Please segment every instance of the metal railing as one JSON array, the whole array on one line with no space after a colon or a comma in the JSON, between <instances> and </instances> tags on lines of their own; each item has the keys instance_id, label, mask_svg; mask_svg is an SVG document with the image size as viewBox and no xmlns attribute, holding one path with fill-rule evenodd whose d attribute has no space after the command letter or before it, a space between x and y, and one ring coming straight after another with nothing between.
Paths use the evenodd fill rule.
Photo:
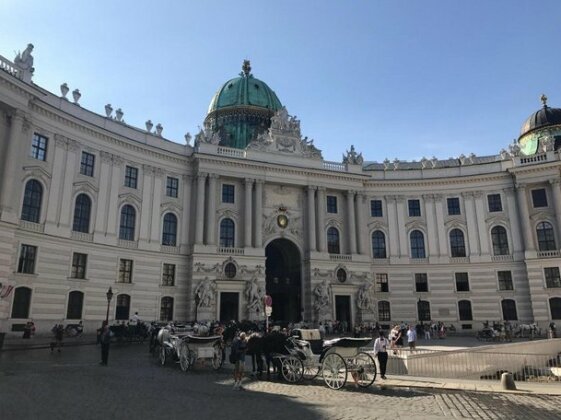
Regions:
<instances>
[{"instance_id":1,"label":"metal railing","mask_svg":"<svg viewBox=\"0 0 561 420\"><path fill-rule=\"evenodd\" d=\"M509 372L513 374L515 380L522 381L544 381L561 380L561 353L551 354L529 354L480 351L476 349L469 349L448 351L428 350L423 349L415 350L401 348L394 351L390 350L388 354L387 375L393 375L440 378L450 378L476 380L495 380L500 379L502 373ZM368 353L372 353L370 347Z\"/></svg>"}]
</instances>

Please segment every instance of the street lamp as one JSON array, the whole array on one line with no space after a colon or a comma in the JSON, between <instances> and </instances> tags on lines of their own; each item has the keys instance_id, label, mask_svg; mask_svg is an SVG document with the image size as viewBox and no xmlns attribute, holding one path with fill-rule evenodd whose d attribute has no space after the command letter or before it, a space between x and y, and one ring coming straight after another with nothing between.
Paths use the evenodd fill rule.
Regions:
<instances>
[{"instance_id":1,"label":"street lamp","mask_svg":"<svg viewBox=\"0 0 561 420\"><path fill-rule=\"evenodd\" d=\"M105 321L107 325L108 323L109 311L110 303L112 299L113 295L112 288L110 287L107 292L106 294L107 300L107 305L106 319Z\"/></svg>"}]
</instances>

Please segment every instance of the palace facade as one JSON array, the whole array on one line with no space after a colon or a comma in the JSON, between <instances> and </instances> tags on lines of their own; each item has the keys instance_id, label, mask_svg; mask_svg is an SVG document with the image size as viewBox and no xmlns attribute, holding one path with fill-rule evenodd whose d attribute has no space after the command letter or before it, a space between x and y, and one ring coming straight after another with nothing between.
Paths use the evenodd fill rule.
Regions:
<instances>
[{"instance_id":1,"label":"palace facade","mask_svg":"<svg viewBox=\"0 0 561 420\"><path fill-rule=\"evenodd\" d=\"M519 140L495 156L462 156L456 159L370 162L351 147L341 162L327 162L313 141L300 134L300 122L289 114L271 87L253 76L248 61L239 75L223 84L212 99L202 131L181 144L164 139L162 126L147 121L144 129L125 124L122 112L107 105L103 116L79 106L80 93L62 85L60 96L32 83L32 45L12 62L0 56L0 279L0 317L4 331L14 331L31 318L39 330L48 331L54 322L84 322L86 329L98 327L102 319L127 320L136 312L145 320L199 320L264 319L264 293L271 296L273 321L326 320L390 323L438 320L465 330L476 329L487 319L546 324L561 319L561 152L561 109L550 108L546 102L524 122Z\"/></svg>"}]
</instances>

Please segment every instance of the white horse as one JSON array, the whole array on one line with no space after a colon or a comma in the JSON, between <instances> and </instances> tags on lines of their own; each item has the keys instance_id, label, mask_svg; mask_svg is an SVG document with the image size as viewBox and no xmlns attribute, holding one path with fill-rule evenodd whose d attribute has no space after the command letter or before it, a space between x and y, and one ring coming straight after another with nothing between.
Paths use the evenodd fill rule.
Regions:
<instances>
[{"instance_id":1,"label":"white horse","mask_svg":"<svg viewBox=\"0 0 561 420\"><path fill-rule=\"evenodd\" d=\"M519 324L516 331L516 336L523 337L532 337L541 335L541 330L537 324L535 323L531 323L533 324Z\"/></svg>"}]
</instances>

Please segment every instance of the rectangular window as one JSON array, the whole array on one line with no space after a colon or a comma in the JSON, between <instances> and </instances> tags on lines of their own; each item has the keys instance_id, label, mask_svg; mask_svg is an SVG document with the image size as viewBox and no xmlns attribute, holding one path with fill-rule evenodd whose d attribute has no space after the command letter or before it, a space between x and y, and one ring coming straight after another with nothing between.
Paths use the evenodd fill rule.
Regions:
<instances>
[{"instance_id":1,"label":"rectangular window","mask_svg":"<svg viewBox=\"0 0 561 420\"><path fill-rule=\"evenodd\" d=\"M233 185L227 184L223 184L222 187L222 202L225 203L235 203L235 186Z\"/></svg>"},{"instance_id":2,"label":"rectangular window","mask_svg":"<svg viewBox=\"0 0 561 420\"><path fill-rule=\"evenodd\" d=\"M371 203L371 216L374 217L383 217L382 200L371 200L370 205Z\"/></svg>"},{"instance_id":3,"label":"rectangular window","mask_svg":"<svg viewBox=\"0 0 561 420\"><path fill-rule=\"evenodd\" d=\"M169 264L165 263L163 264L162 285L165 286L174 286L175 284L175 274L176 268L175 264Z\"/></svg>"},{"instance_id":4,"label":"rectangular window","mask_svg":"<svg viewBox=\"0 0 561 420\"><path fill-rule=\"evenodd\" d=\"M127 187L136 189L137 187L138 173L138 169L134 167L128 166L126 166L125 177L125 186Z\"/></svg>"},{"instance_id":5,"label":"rectangular window","mask_svg":"<svg viewBox=\"0 0 561 420\"><path fill-rule=\"evenodd\" d=\"M81 279L85 279L86 277L87 254L77 253L73 253L72 267L71 274L71 278Z\"/></svg>"},{"instance_id":6,"label":"rectangular window","mask_svg":"<svg viewBox=\"0 0 561 420\"><path fill-rule=\"evenodd\" d=\"M547 197L545 189L537 189L531 191L532 195L533 205L534 208L548 207Z\"/></svg>"},{"instance_id":7,"label":"rectangular window","mask_svg":"<svg viewBox=\"0 0 561 420\"><path fill-rule=\"evenodd\" d=\"M428 278L426 273L415 273L415 284L416 292L428 292Z\"/></svg>"},{"instance_id":8,"label":"rectangular window","mask_svg":"<svg viewBox=\"0 0 561 420\"><path fill-rule=\"evenodd\" d=\"M487 196L489 212L500 212L502 211L502 207L501 196L500 194L491 194Z\"/></svg>"},{"instance_id":9,"label":"rectangular window","mask_svg":"<svg viewBox=\"0 0 561 420\"><path fill-rule=\"evenodd\" d=\"M410 199L412 200L408 200L408 203L409 217L420 217L421 215L420 200L416 199Z\"/></svg>"},{"instance_id":10,"label":"rectangular window","mask_svg":"<svg viewBox=\"0 0 561 420\"><path fill-rule=\"evenodd\" d=\"M388 274L384 273L376 273L375 275L375 279L376 291L379 292L389 292Z\"/></svg>"},{"instance_id":11,"label":"rectangular window","mask_svg":"<svg viewBox=\"0 0 561 420\"><path fill-rule=\"evenodd\" d=\"M337 213L337 197L335 196L329 196L329 195L326 197L327 201L327 213Z\"/></svg>"},{"instance_id":12,"label":"rectangular window","mask_svg":"<svg viewBox=\"0 0 561 420\"><path fill-rule=\"evenodd\" d=\"M513 290L513 284L511 271L499 271L498 274L498 280L499 290Z\"/></svg>"},{"instance_id":13,"label":"rectangular window","mask_svg":"<svg viewBox=\"0 0 561 420\"><path fill-rule=\"evenodd\" d=\"M131 260L125 259L121 259L120 261L118 282L123 283L132 283L133 261Z\"/></svg>"},{"instance_id":14,"label":"rectangular window","mask_svg":"<svg viewBox=\"0 0 561 420\"><path fill-rule=\"evenodd\" d=\"M459 292L467 292L470 290L469 286L468 273L466 272L458 272L460 273L455 273L456 291Z\"/></svg>"},{"instance_id":15,"label":"rectangular window","mask_svg":"<svg viewBox=\"0 0 561 420\"><path fill-rule=\"evenodd\" d=\"M168 197L172 197L177 198L178 196L178 185L179 181L178 178L171 177L167 177L166 190L166 194Z\"/></svg>"},{"instance_id":16,"label":"rectangular window","mask_svg":"<svg viewBox=\"0 0 561 420\"><path fill-rule=\"evenodd\" d=\"M560 271L558 267L546 267L548 268L544 268L544 272L546 281L546 288L561 288L561 282Z\"/></svg>"},{"instance_id":17,"label":"rectangular window","mask_svg":"<svg viewBox=\"0 0 561 420\"><path fill-rule=\"evenodd\" d=\"M37 247L29 245L23 244L22 243L18 266L18 273L22 273L33 274L35 271L35 264L37 252Z\"/></svg>"},{"instance_id":18,"label":"rectangular window","mask_svg":"<svg viewBox=\"0 0 561 420\"><path fill-rule=\"evenodd\" d=\"M448 215L459 215L461 214L459 198L456 197L447 199Z\"/></svg>"},{"instance_id":19,"label":"rectangular window","mask_svg":"<svg viewBox=\"0 0 561 420\"><path fill-rule=\"evenodd\" d=\"M48 142L48 138L39 134L35 133L32 140L31 157L38 160L46 161L47 148Z\"/></svg>"},{"instance_id":20,"label":"rectangular window","mask_svg":"<svg viewBox=\"0 0 561 420\"><path fill-rule=\"evenodd\" d=\"M87 176L93 177L94 175L95 155L92 154L87 152L82 152L80 171L81 174Z\"/></svg>"}]
</instances>

